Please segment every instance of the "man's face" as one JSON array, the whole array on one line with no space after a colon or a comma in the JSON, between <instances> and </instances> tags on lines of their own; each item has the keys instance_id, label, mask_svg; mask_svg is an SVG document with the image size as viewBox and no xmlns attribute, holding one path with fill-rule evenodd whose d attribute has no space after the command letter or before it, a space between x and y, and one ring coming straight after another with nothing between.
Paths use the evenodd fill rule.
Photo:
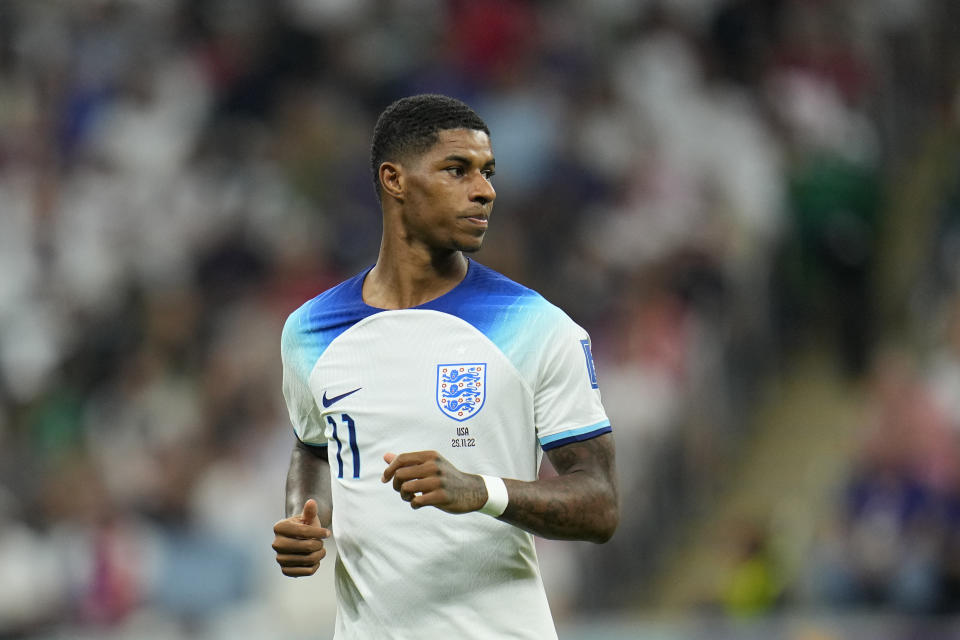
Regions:
<instances>
[{"instance_id":1,"label":"man's face","mask_svg":"<svg viewBox=\"0 0 960 640\"><path fill-rule=\"evenodd\" d=\"M472 252L481 247L496 194L490 180L494 172L495 163L489 137L485 132L469 129L440 130L436 145L419 156L403 163L406 180L403 213L403 220L408 242L424 244L430 249L445 249Z\"/></svg>"}]
</instances>

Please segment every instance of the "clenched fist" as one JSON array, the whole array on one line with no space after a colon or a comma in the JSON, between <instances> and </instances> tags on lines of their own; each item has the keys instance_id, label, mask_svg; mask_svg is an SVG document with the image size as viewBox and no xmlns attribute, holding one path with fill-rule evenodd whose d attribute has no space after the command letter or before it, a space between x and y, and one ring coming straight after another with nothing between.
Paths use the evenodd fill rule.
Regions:
<instances>
[{"instance_id":1,"label":"clenched fist","mask_svg":"<svg viewBox=\"0 0 960 640\"><path fill-rule=\"evenodd\" d=\"M480 509L487 499L486 486L479 475L465 473L459 470L436 451L405 452L399 455L389 452L382 456L387 465L380 480L384 483L392 481L393 487L400 495L403 500L409 502L414 509L431 506L450 513L466 513Z\"/></svg>"},{"instance_id":2,"label":"clenched fist","mask_svg":"<svg viewBox=\"0 0 960 640\"><path fill-rule=\"evenodd\" d=\"M272 546L277 555L276 559L284 575L298 577L313 575L319 566L320 561L325 557L324 539L330 536L330 531L322 526L319 520L317 502L311 498L306 501L301 514L278 521L274 526L275 537Z\"/></svg>"}]
</instances>

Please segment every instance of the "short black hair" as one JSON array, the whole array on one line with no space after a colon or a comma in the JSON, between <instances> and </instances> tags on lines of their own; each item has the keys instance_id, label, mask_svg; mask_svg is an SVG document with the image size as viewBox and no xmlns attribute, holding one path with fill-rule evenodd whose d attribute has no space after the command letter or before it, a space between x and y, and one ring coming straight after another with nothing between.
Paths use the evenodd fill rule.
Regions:
<instances>
[{"instance_id":1,"label":"short black hair","mask_svg":"<svg viewBox=\"0 0 960 640\"><path fill-rule=\"evenodd\" d=\"M420 94L399 99L388 106L381 114L376 124L371 145L370 162L376 194L380 198L379 166L386 161L397 161L401 156L423 153L437 143L439 131L451 129L467 129L483 131L489 136L490 132L486 124L471 107L458 99L438 94Z\"/></svg>"}]
</instances>

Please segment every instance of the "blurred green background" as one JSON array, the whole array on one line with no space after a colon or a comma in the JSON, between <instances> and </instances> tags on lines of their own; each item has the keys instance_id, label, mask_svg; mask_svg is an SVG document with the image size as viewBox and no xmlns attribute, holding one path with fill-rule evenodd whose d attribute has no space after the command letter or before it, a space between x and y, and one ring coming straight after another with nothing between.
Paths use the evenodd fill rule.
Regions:
<instances>
[{"instance_id":1,"label":"blurred green background","mask_svg":"<svg viewBox=\"0 0 960 640\"><path fill-rule=\"evenodd\" d=\"M544 577L561 638L872 640L960 638L960 5L954 0L448 0L4 0L0 2L0 638L329 638L333 629L332 557L317 578L290 581L279 574L270 547L272 523L281 517L286 462L293 439L280 396L279 336L284 318L302 302L375 261L380 221L368 166L368 143L378 112L402 95L436 91L465 99L489 123L498 164L496 209L479 260L540 291L591 332L605 406L614 424L622 495L622 526L607 546L537 541Z\"/></svg>"}]
</instances>

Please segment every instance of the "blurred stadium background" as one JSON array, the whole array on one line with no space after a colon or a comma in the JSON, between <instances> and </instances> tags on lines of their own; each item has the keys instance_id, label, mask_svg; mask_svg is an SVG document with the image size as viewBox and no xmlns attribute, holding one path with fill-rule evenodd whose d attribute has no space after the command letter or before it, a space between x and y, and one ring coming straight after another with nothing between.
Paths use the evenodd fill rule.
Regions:
<instances>
[{"instance_id":1,"label":"blurred stadium background","mask_svg":"<svg viewBox=\"0 0 960 640\"><path fill-rule=\"evenodd\" d=\"M468 100L492 127L499 198L482 261L545 293L591 332L606 406L616 429L623 507L622 527L609 545L540 543L544 576L562 638L876 640L960 638L960 4L953 0L519 0L426 2L410 0L2 0L0 18L0 638L328 638L334 610L329 558L319 578L283 579L269 549L292 438L280 397L279 335L283 320L300 302L374 261L380 222L367 167L368 140L378 111L400 95L435 90Z\"/></svg>"}]
</instances>

